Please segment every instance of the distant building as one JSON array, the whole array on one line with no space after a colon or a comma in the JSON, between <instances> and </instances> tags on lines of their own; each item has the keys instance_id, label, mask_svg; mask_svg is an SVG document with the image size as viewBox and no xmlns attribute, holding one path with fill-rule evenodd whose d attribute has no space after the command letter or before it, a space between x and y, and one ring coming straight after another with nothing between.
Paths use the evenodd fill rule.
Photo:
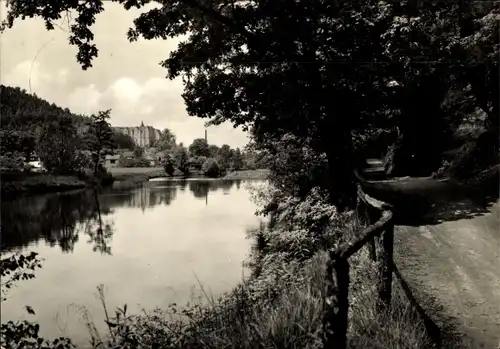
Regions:
<instances>
[{"instance_id":1,"label":"distant building","mask_svg":"<svg viewBox=\"0 0 500 349\"><path fill-rule=\"evenodd\" d=\"M112 167L118 167L118 161L120 157L120 155L118 154L109 154L105 156L105 167L109 168Z\"/></svg>"},{"instance_id":2,"label":"distant building","mask_svg":"<svg viewBox=\"0 0 500 349\"><path fill-rule=\"evenodd\" d=\"M150 163L148 164L152 167L155 167L157 163L157 162L154 156L149 155L145 155L147 156L144 156L144 160L145 159Z\"/></svg>"},{"instance_id":3,"label":"distant building","mask_svg":"<svg viewBox=\"0 0 500 349\"><path fill-rule=\"evenodd\" d=\"M135 155L133 151L124 151L121 155L126 159L128 160L136 158L135 157Z\"/></svg>"},{"instance_id":4,"label":"distant building","mask_svg":"<svg viewBox=\"0 0 500 349\"><path fill-rule=\"evenodd\" d=\"M146 149L152 147L154 142L160 139L161 131L150 126L145 126L142 121L140 127L114 127L115 130L131 137L134 142L136 146L139 146Z\"/></svg>"},{"instance_id":5,"label":"distant building","mask_svg":"<svg viewBox=\"0 0 500 349\"><path fill-rule=\"evenodd\" d=\"M36 154L32 154L31 156L25 158L25 164L32 166L32 171L35 172L45 172L46 170L43 165L40 159Z\"/></svg>"}]
</instances>

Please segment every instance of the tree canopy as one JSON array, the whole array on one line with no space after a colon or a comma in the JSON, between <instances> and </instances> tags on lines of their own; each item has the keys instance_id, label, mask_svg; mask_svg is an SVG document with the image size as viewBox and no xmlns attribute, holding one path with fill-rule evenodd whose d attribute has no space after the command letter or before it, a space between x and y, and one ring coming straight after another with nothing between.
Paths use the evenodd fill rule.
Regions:
<instances>
[{"instance_id":1,"label":"tree canopy","mask_svg":"<svg viewBox=\"0 0 500 349\"><path fill-rule=\"evenodd\" d=\"M176 146L176 136L170 129L166 128L162 131L161 130L160 138L154 142L153 146L159 150L162 151L172 151Z\"/></svg>"},{"instance_id":2,"label":"tree canopy","mask_svg":"<svg viewBox=\"0 0 500 349\"><path fill-rule=\"evenodd\" d=\"M210 156L209 147L209 146L206 140L202 138L198 138L193 140L192 144L190 145L188 149L191 156L201 156L206 157Z\"/></svg>"}]
</instances>

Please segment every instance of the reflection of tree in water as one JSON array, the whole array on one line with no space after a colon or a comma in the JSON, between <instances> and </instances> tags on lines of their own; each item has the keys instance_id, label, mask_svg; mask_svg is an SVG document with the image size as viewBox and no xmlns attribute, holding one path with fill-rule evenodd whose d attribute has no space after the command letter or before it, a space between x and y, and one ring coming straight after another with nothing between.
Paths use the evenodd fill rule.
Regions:
<instances>
[{"instance_id":1,"label":"reflection of tree in water","mask_svg":"<svg viewBox=\"0 0 500 349\"><path fill-rule=\"evenodd\" d=\"M177 187L173 185L166 187L162 186L157 188L153 187L144 187L138 188L132 191L114 193L112 192L102 196L99 201L110 206L115 206L141 208L144 212L145 209L160 205L170 205L173 200L175 200L177 193Z\"/></svg>"},{"instance_id":2,"label":"reflection of tree in water","mask_svg":"<svg viewBox=\"0 0 500 349\"><path fill-rule=\"evenodd\" d=\"M182 179L178 181L178 185L181 190L184 191L186 188L188 184L187 181L188 180Z\"/></svg>"},{"instance_id":3,"label":"reflection of tree in water","mask_svg":"<svg viewBox=\"0 0 500 349\"><path fill-rule=\"evenodd\" d=\"M196 180L198 181L189 181L189 189L193 194L195 198L201 198L205 199L209 191L209 185L208 181L201 181Z\"/></svg>"},{"instance_id":4,"label":"reflection of tree in water","mask_svg":"<svg viewBox=\"0 0 500 349\"><path fill-rule=\"evenodd\" d=\"M37 197L23 197L16 200L3 202L1 207L2 223L2 250L15 248L29 245L31 242L43 239L51 246L59 245L64 252L69 252L73 251L74 246L78 239L77 233L75 231L78 222L86 219L90 214L88 197L84 195L71 193L53 194Z\"/></svg>"},{"instance_id":5,"label":"reflection of tree in water","mask_svg":"<svg viewBox=\"0 0 500 349\"><path fill-rule=\"evenodd\" d=\"M238 181L222 180L211 181L203 180L190 181L180 180L168 182L160 187L147 187L132 191L107 191L96 197L94 191L81 191L20 198L10 201L3 201L1 207L1 237L0 241L2 251L7 251L27 246L42 239L51 246L59 246L63 252L72 252L78 240L78 233L81 229L90 237L90 242L97 246L94 250L104 253L109 253L108 247L113 231L113 225L103 221L103 216L110 215L112 207L125 206L143 208L159 205L170 205L176 197L178 188L184 188L188 186L195 198L207 200L210 191L231 189L234 184L240 185Z\"/></svg>"},{"instance_id":6,"label":"reflection of tree in water","mask_svg":"<svg viewBox=\"0 0 500 349\"><path fill-rule=\"evenodd\" d=\"M111 247L109 246L114 232L112 223L103 223L101 207L100 201L96 190L93 194L94 200L92 219L87 220L85 224L85 232L89 237L88 243L93 244L93 252L99 252L102 254L106 254L111 255Z\"/></svg>"},{"instance_id":7,"label":"reflection of tree in water","mask_svg":"<svg viewBox=\"0 0 500 349\"><path fill-rule=\"evenodd\" d=\"M78 232L87 220L91 220L95 214L95 198L93 192L88 191L73 193L63 193L32 197L23 197L16 200L3 202L1 208L2 236L1 243L2 251L14 249L27 246L32 243L41 239L45 240L50 247L59 246L63 252L72 252L78 240ZM110 214L110 207L100 207L101 214Z\"/></svg>"},{"instance_id":8,"label":"reflection of tree in water","mask_svg":"<svg viewBox=\"0 0 500 349\"><path fill-rule=\"evenodd\" d=\"M236 186L237 190L240 190L241 184L242 181L238 179L238 180L235 181Z\"/></svg>"},{"instance_id":9,"label":"reflection of tree in water","mask_svg":"<svg viewBox=\"0 0 500 349\"><path fill-rule=\"evenodd\" d=\"M161 205L170 205L172 201L176 199L177 193L177 187L175 186L171 186L167 187L164 187L156 189L155 188L151 188L149 192L150 198L150 202L152 206Z\"/></svg>"},{"instance_id":10,"label":"reflection of tree in water","mask_svg":"<svg viewBox=\"0 0 500 349\"><path fill-rule=\"evenodd\" d=\"M196 180L192 181L189 181L189 189L193 194L195 198L202 198L206 200L210 191L215 191L220 190L229 191L234 185L236 181L230 180Z\"/></svg>"}]
</instances>

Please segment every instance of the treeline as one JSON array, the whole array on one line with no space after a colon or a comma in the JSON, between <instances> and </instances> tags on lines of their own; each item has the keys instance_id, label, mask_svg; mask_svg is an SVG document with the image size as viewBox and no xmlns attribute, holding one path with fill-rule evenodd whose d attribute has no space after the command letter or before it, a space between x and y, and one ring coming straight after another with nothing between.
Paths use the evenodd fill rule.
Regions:
<instances>
[{"instance_id":1,"label":"treeline","mask_svg":"<svg viewBox=\"0 0 500 349\"><path fill-rule=\"evenodd\" d=\"M164 129L161 133L160 138L153 143L154 154L161 156L162 161L162 165L167 173L171 176L177 172L183 175L188 175L194 173L202 173L209 177L218 177L224 174L232 171L261 169L267 167L266 159L263 155L257 152L251 147L246 147L242 150L239 148L233 148L226 144L220 146L210 144L203 138L194 139L192 143L186 147L182 142L178 143L175 135L170 129ZM128 167L144 167L149 166L145 156L145 150L137 147L134 147L134 159L127 159L122 156L119 161L119 166Z\"/></svg>"},{"instance_id":2,"label":"treeline","mask_svg":"<svg viewBox=\"0 0 500 349\"><path fill-rule=\"evenodd\" d=\"M87 171L98 172L106 154L110 154L119 149L127 149L133 151L134 157L128 159L123 156L119 159L119 165L125 167L147 167L151 165L146 157L145 150L135 144L132 138L110 127L108 120L112 111L104 111L91 116L73 114L70 110L50 103L19 88L0 85L0 97L1 127L0 134L0 168L5 172L13 172L26 171L30 169L25 160L36 154L48 171L58 174L75 174ZM177 170L186 175L195 172L202 172L208 176L217 177L227 172L245 169L256 169L266 167L265 161L251 148L243 150L232 148L228 145L219 146L207 144L204 139L196 139L188 147L176 142L176 137L168 128L161 132L161 137L152 145L156 150L164 153L162 165L170 175Z\"/></svg>"},{"instance_id":3,"label":"treeline","mask_svg":"<svg viewBox=\"0 0 500 349\"><path fill-rule=\"evenodd\" d=\"M133 142L129 137L112 130L107 120L110 116L110 111L103 112L90 116L72 114L69 109L52 104L19 88L0 85L0 108L1 120L0 141L0 168L4 171L15 172L29 170L29 166L25 164L25 160L36 154L48 171L58 174L75 174L90 170L96 173L96 167L108 149L130 146Z\"/></svg>"}]
</instances>

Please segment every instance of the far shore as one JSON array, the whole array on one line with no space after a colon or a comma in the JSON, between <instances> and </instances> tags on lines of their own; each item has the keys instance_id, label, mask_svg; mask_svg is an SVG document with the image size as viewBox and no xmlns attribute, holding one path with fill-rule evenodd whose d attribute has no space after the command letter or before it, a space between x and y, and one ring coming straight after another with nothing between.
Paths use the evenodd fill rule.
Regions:
<instances>
[{"instance_id":1,"label":"far shore","mask_svg":"<svg viewBox=\"0 0 500 349\"><path fill-rule=\"evenodd\" d=\"M20 172L16 173L1 173L1 190L2 198L7 199L15 198L19 195L33 195L87 188L95 184L81 179L76 176L66 175L64 176L45 173L27 173ZM144 185L151 179L158 178L165 178L180 179L189 178L210 179L199 172L193 172L187 176L177 171L173 176L169 176L162 168L155 167L145 168L116 168L108 168L108 170L114 178L113 188L132 188ZM209 178L212 179L237 180L266 180L270 171L263 169L256 170L243 170L230 172L224 176L217 178Z\"/></svg>"},{"instance_id":2,"label":"far shore","mask_svg":"<svg viewBox=\"0 0 500 349\"><path fill-rule=\"evenodd\" d=\"M257 169L255 170L246 170L234 171L230 173L223 177L223 179L232 179L251 180L265 180L268 178L269 174L269 170L265 169Z\"/></svg>"}]
</instances>

